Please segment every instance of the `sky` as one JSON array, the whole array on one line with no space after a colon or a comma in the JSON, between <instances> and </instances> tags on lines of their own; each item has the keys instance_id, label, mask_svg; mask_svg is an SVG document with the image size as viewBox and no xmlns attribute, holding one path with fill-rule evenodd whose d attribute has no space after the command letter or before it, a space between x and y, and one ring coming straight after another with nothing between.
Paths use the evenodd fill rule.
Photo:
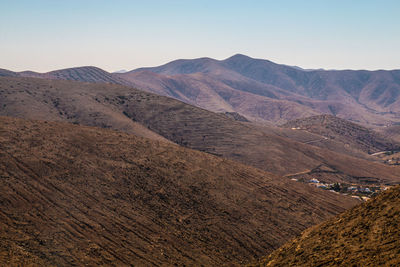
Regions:
<instances>
[{"instance_id":1,"label":"sky","mask_svg":"<svg viewBox=\"0 0 400 267\"><path fill-rule=\"evenodd\" d=\"M0 68L16 71L30 70L42 72L71 67L93 65L109 71L116 71L122 69L130 70L140 67L157 66L176 59L187 58L209 57L221 60L238 53L252 57L266 59L282 64L299 66L305 68L344 69L400 69L400 1L396 0L213 0L106 0L0 0Z\"/></svg>"}]
</instances>

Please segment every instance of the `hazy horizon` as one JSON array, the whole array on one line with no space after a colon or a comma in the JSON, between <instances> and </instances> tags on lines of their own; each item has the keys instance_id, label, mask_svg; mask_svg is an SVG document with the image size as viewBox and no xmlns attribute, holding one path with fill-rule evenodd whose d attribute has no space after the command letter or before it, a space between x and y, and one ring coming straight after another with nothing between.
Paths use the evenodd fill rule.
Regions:
<instances>
[{"instance_id":1,"label":"hazy horizon","mask_svg":"<svg viewBox=\"0 0 400 267\"><path fill-rule=\"evenodd\" d=\"M222 60L239 53L255 58L267 59L277 63L309 69L400 69L400 16L400 3L394 0L374 1L348 1L340 0L332 2L312 0L305 2L291 0L275 1L197 1L127 1L56 1L45 0L33 1L8 1L0 0L0 48L1 62L0 67L14 71L23 71L28 70L42 72L66 68L91 65L112 72L123 69L130 70L142 67L158 66L177 59L188 59L206 57Z\"/></svg>"}]
</instances>

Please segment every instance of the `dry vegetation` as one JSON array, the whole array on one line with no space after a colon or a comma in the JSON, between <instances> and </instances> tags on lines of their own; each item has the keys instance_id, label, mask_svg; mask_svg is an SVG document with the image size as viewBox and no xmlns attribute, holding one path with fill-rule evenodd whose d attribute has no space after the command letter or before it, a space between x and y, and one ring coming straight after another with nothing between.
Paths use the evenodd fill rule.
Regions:
<instances>
[{"instance_id":1,"label":"dry vegetation","mask_svg":"<svg viewBox=\"0 0 400 267\"><path fill-rule=\"evenodd\" d=\"M357 201L353 199L326 192L267 173L260 170L204 153L180 147L174 144L151 140L120 132L56 122L29 121L0 116L0 265L79 265L170 265L233 265L253 260L272 251L307 228L354 205Z\"/></svg>"},{"instance_id":2,"label":"dry vegetation","mask_svg":"<svg viewBox=\"0 0 400 267\"><path fill-rule=\"evenodd\" d=\"M382 193L373 199L348 211L341 215L329 220L322 224L311 228L307 230L298 238L286 244L256 265L263 266L399 266L400 262L400 187L397 187Z\"/></svg>"}]
</instances>

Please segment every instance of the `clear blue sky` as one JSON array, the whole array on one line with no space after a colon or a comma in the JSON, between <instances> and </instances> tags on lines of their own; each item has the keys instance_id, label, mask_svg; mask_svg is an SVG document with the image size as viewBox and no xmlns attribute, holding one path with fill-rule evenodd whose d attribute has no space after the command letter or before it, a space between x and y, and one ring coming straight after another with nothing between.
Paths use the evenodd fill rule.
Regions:
<instances>
[{"instance_id":1,"label":"clear blue sky","mask_svg":"<svg viewBox=\"0 0 400 267\"><path fill-rule=\"evenodd\" d=\"M88 65L94 65L109 71L159 65L178 58L212 57L218 59L223 59L240 52L253 57L268 59L278 63L301 66L305 68L366 69L400 69L400 0L394 0L245 0L146 0L134 1L112 0L29 0L0 0L0 67L17 71L25 70L46 71L68 67Z\"/></svg>"}]
</instances>

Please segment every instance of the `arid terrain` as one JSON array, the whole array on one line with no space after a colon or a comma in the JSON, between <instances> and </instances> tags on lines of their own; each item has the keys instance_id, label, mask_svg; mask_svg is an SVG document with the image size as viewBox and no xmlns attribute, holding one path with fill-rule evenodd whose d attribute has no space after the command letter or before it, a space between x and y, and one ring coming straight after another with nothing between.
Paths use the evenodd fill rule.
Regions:
<instances>
[{"instance_id":1,"label":"arid terrain","mask_svg":"<svg viewBox=\"0 0 400 267\"><path fill-rule=\"evenodd\" d=\"M245 122L234 120L223 114L218 114L186 104L176 100L118 85L89 83L31 78L22 78L2 77L0 81L0 115L24 118L63 121L86 125L119 130L158 140L169 140L180 145L238 161L279 175L291 175L299 173L310 177L315 176L331 182L362 182L387 183L400 182L400 176L397 169L379 162L373 157L367 159L348 155L281 136L270 130L266 130Z\"/></svg>"},{"instance_id":2,"label":"arid terrain","mask_svg":"<svg viewBox=\"0 0 400 267\"><path fill-rule=\"evenodd\" d=\"M398 232L396 228L398 188L385 190L400 183L400 140L399 71L340 71L306 70L239 55L223 60L206 58L174 61L163 66L116 73L109 73L96 67L79 67L40 73L30 71L14 72L0 68L0 265L68 266L95 265L130 266L167 266L176 265L201 266L257 264L286 265L352 264L358 262L373 265L385 262L396 264Z\"/></svg>"},{"instance_id":3,"label":"arid terrain","mask_svg":"<svg viewBox=\"0 0 400 267\"><path fill-rule=\"evenodd\" d=\"M382 193L375 198L319 225L311 228L303 232L301 236L286 244L258 263L257 266L398 266L400 263L400 227L399 223L400 211L400 186Z\"/></svg>"},{"instance_id":4,"label":"arid terrain","mask_svg":"<svg viewBox=\"0 0 400 267\"><path fill-rule=\"evenodd\" d=\"M58 122L30 121L0 116L0 262L4 265L108 265L123 266L132 263L139 265L221 265L234 265L251 261L272 251L307 228L360 202L355 199L324 191L235 162L161 141L156 141L110 130Z\"/></svg>"},{"instance_id":5,"label":"arid terrain","mask_svg":"<svg viewBox=\"0 0 400 267\"><path fill-rule=\"evenodd\" d=\"M215 112L235 112L253 121L265 123L282 124L288 121L320 114L328 114L336 116L371 127L378 127L400 123L400 70L385 71L347 70L340 71L312 70L304 70L300 68L277 64L267 60L250 58L240 53L224 60L217 60L209 58L203 58L173 61L161 66L149 68L142 68L123 73L109 73L96 67L85 67L65 69L43 73L38 73L30 71L16 72L0 69L0 76L34 77L48 79L59 79L89 82L105 82L125 85L161 95L168 96L199 107Z\"/></svg>"},{"instance_id":6,"label":"arid terrain","mask_svg":"<svg viewBox=\"0 0 400 267\"><path fill-rule=\"evenodd\" d=\"M357 149L369 154L377 153L383 151L400 150L400 144L389 138L370 129L331 115L320 115L311 117L294 120L283 125L283 127L304 131L310 132L336 141L342 143L343 147L349 147Z\"/></svg>"},{"instance_id":7,"label":"arid terrain","mask_svg":"<svg viewBox=\"0 0 400 267\"><path fill-rule=\"evenodd\" d=\"M26 1L0 0L0 267L127 266L231 267L242 266L322 267L327 266L400 266L400 1L391 0L369 1L236 1L226 0L80 1Z\"/></svg>"}]
</instances>

